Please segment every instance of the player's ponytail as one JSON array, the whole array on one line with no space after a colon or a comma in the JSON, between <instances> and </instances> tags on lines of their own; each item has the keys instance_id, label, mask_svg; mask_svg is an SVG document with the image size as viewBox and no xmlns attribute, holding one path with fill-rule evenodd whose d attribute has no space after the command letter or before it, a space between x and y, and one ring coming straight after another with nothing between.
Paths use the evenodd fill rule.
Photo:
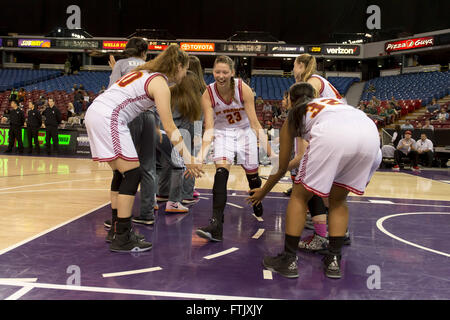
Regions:
<instances>
[{"instance_id":1,"label":"player's ponytail","mask_svg":"<svg viewBox=\"0 0 450 320\"><path fill-rule=\"evenodd\" d=\"M292 106L289 112L287 120L290 132L295 136L301 137L303 133L304 121L307 110L307 106L310 101L314 99L314 95L315 89L309 83L303 82L292 85L289 91L289 96L290 102Z\"/></svg>"},{"instance_id":2,"label":"player's ponytail","mask_svg":"<svg viewBox=\"0 0 450 320\"><path fill-rule=\"evenodd\" d=\"M188 55L185 51L181 50L179 46L175 44L169 46L155 58L137 67L134 71L142 70L146 70L150 72L159 72L166 75L170 79L174 79L178 71L179 63L183 67L188 67L189 63L189 59Z\"/></svg>"},{"instance_id":3,"label":"player's ponytail","mask_svg":"<svg viewBox=\"0 0 450 320\"><path fill-rule=\"evenodd\" d=\"M305 70L303 74L301 76L301 81L306 82L311 76L312 75L317 72L317 65L315 57L309 54L302 54L298 56L297 57L295 61L297 63L303 63L305 66Z\"/></svg>"}]
</instances>

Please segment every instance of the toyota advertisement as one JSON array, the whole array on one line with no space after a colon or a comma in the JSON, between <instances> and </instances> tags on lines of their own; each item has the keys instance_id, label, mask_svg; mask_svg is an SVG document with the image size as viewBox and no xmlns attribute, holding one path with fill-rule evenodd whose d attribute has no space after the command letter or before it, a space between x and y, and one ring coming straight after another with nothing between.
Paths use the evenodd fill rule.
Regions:
<instances>
[{"instance_id":1,"label":"toyota advertisement","mask_svg":"<svg viewBox=\"0 0 450 320\"><path fill-rule=\"evenodd\" d=\"M434 37L422 37L420 38L416 38L397 41L391 42L387 42L385 45L385 51L388 52L415 49L425 47L429 47L434 45Z\"/></svg>"}]
</instances>

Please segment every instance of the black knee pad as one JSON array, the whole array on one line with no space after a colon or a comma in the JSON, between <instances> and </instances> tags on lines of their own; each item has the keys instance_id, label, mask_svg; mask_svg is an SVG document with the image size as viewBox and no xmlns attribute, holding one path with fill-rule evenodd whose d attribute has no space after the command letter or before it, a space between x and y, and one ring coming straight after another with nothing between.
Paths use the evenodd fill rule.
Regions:
<instances>
[{"instance_id":1,"label":"black knee pad","mask_svg":"<svg viewBox=\"0 0 450 320\"><path fill-rule=\"evenodd\" d=\"M134 169L126 171L122 174L123 178L122 177L122 182L119 189L119 194L126 195L130 195L134 196L136 194L139 184L140 183L142 174L141 175L141 170L139 167Z\"/></svg>"},{"instance_id":2,"label":"black knee pad","mask_svg":"<svg viewBox=\"0 0 450 320\"><path fill-rule=\"evenodd\" d=\"M260 178L258 173L254 174L246 174L247 179L249 184L250 189L253 189L261 187L262 183L262 182L261 178Z\"/></svg>"},{"instance_id":3,"label":"black knee pad","mask_svg":"<svg viewBox=\"0 0 450 320\"><path fill-rule=\"evenodd\" d=\"M316 195L312 195L314 196L308 201L308 208L310 212L312 217L323 214L326 214L327 212L324 202L322 198Z\"/></svg>"},{"instance_id":4,"label":"black knee pad","mask_svg":"<svg viewBox=\"0 0 450 320\"><path fill-rule=\"evenodd\" d=\"M111 184L111 191L118 192L119 192L121 183L123 179L123 177L119 170L114 170L113 172L113 176Z\"/></svg>"}]
</instances>

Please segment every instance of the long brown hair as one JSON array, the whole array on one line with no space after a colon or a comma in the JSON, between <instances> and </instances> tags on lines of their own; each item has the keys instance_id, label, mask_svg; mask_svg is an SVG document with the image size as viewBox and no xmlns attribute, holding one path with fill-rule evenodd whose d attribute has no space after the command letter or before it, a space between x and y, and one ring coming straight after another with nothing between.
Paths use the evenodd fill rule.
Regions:
<instances>
[{"instance_id":1,"label":"long brown hair","mask_svg":"<svg viewBox=\"0 0 450 320\"><path fill-rule=\"evenodd\" d=\"M235 66L234 61L229 57L224 55L220 55L222 56L219 56L215 59L214 66L219 63L223 63L228 65L230 68L232 73L235 69ZM230 88L232 92L232 100L236 101L237 103L234 92L235 88L235 80L233 76L232 76L230 80Z\"/></svg>"},{"instance_id":2,"label":"long brown hair","mask_svg":"<svg viewBox=\"0 0 450 320\"><path fill-rule=\"evenodd\" d=\"M310 84L306 82L302 82L300 83L296 83L291 86L289 92L289 98L292 106L289 112L287 121L289 126L290 132L295 136L301 137L303 133L303 129L304 125L303 121L306 114L307 109L307 105L313 98L314 100L315 91L314 87Z\"/></svg>"},{"instance_id":3,"label":"long brown hair","mask_svg":"<svg viewBox=\"0 0 450 320\"><path fill-rule=\"evenodd\" d=\"M188 70L194 72L197 76L201 86L201 93L203 93L206 89L207 86L204 80L204 76L203 71L201 64L201 63L198 57L190 55L189 58L189 66Z\"/></svg>"},{"instance_id":4,"label":"long brown hair","mask_svg":"<svg viewBox=\"0 0 450 320\"><path fill-rule=\"evenodd\" d=\"M199 79L195 73L188 70L186 75L180 83L170 88L171 94L171 100L172 110L175 106L177 109L184 118L188 118L190 122L193 122L200 119L201 115L201 92L200 94L201 83Z\"/></svg>"},{"instance_id":5,"label":"long brown hair","mask_svg":"<svg viewBox=\"0 0 450 320\"><path fill-rule=\"evenodd\" d=\"M134 71L142 70L146 70L150 72L159 72L165 75L170 79L174 79L178 71L178 66L180 63L182 67L187 67L189 63L189 59L188 55L185 51L181 50L179 46L175 44L169 46L155 58L141 65L134 69Z\"/></svg>"},{"instance_id":6,"label":"long brown hair","mask_svg":"<svg viewBox=\"0 0 450 320\"><path fill-rule=\"evenodd\" d=\"M297 56L295 60L295 63L300 64L298 63L303 63L305 66L305 72L302 74L301 79L302 82L306 82L311 76L312 75L317 72L317 66L315 57L309 54L302 54L298 56Z\"/></svg>"}]
</instances>

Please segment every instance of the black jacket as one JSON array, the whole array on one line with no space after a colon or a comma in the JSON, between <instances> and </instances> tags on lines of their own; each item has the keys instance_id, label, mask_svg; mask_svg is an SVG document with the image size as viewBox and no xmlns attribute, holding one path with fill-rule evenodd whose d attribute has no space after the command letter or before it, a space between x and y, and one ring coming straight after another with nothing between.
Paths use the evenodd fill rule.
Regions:
<instances>
[{"instance_id":1,"label":"black jacket","mask_svg":"<svg viewBox=\"0 0 450 320\"><path fill-rule=\"evenodd\" d=\"M21 127L24 125L25 119L23 111L19 108L15 109L11 109L9 115L10 122L10 126Z\"/></svg>"},{"instance_id":2,"label":"black jacket","mask_svg":"<svg viewBox=\"0 0 450 320\"><path fill-rule=\"evenodd\" d=\"M34 110L30 110L28 111L27 120L27 126L29 127L36 128L40 128L42 124L42 117L39 111L35 109Z\"/></svg>"},{"instance_id":3,"label":"black jacket","mask_svg":"<svg viewBox=\"0 0 450 320\"><path fill-rule=\"evenodd\" d=\"M42 112L42 116L45 116L45 125L48 126L58 126L60 123L62 119L61 113L60 113L59 109L55 106L52 108L48 107Z\"/></svg>"}]
</instances>

